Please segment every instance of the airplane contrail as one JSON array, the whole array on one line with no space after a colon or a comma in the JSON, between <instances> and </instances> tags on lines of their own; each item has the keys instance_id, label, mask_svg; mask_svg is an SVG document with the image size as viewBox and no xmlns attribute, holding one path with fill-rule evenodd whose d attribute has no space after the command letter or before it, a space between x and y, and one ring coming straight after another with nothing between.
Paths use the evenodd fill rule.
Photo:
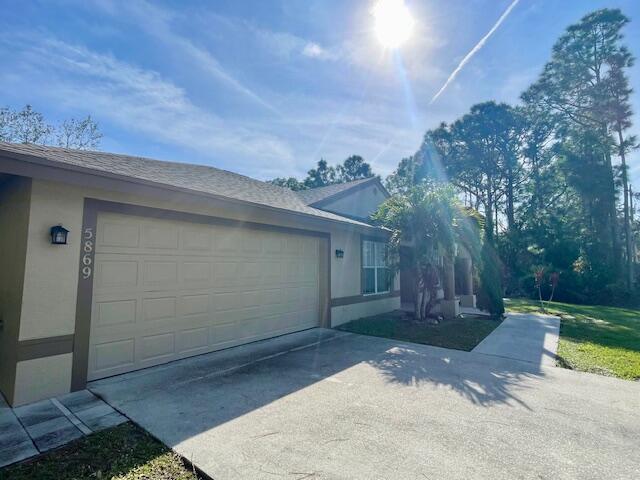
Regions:
<instances>
[{"instance_id":1,"label":"airplane contrail","mask_svg":"<svg viewBox=\"0 0 640 480\"><path fill-rule=\"evenodd\" d=\"M519 3L519 0L514 0L499 18L493 26L477 44L471 49L454 70L440 89L433 97L429 103L429 105L433 104L455 78L462 69L471 59L484 45L491 36L499 27L508 16L516 5Z\"/></svg>"}]
</instances>

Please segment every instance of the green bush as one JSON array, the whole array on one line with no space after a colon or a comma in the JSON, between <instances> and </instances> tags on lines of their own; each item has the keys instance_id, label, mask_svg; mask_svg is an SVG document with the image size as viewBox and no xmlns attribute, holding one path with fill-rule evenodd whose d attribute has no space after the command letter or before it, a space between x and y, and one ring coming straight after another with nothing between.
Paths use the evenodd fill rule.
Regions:
<instances>
[{"instance_id":1,"label":"green bush","mask_svg":"<svg viewBox=\"0 0 640 480\"><path fill-rule=\"evenodd\" d=\"M480 255L480 268L479 275L480 283L477 296L478 307L489 312L495 316L502 316L505 310L503 299L502 274L502 264L500 259L490 242L486 241L482 247Z\"/></svg>"}]
</instances>

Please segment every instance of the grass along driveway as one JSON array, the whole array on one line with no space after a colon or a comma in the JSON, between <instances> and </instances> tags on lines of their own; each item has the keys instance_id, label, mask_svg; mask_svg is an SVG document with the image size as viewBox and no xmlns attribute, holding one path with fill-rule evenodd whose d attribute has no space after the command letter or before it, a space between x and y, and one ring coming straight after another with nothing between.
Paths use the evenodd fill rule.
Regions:
<instances>
[{"instance_id":1,"label":"grass along driveway","mask_svg":"<svg viewBox=\"0 0 640 480\"><path fill-rule=\"evenodd\" d=\"M545 302L545 309L547 313L561 316L560 338L557 355L559 365L567 368L632 380L640 380L640 310L624 308L601 306L577 305L555 302ZM526 299L510 299L505 302L508 311L528 313L540 311L540 303Z\"/></svg>"},{"instance_id":2,"label":"grass along driveway","mask_svg":"<svg viewBox=\"0 0 640 480\"><path fill-rule=\"evenodd\" d=\"M89 479L138 480L196 480L200 478L193 470L186 467L181 458L141 429L129 422L111 429L101 431L82 438L62 448L41 455L25 462L0 469L0 480L66 480Z\"/></svg>"},{"instance_id":3,"label":"grass along driveway","mask_svg":"<svg viewBox=\"0 0 640 480\"><path fill-rule=\"evenodd\" d=\"M339 330L360 334L387 338L459 350L470 351L488 335L500 324L501 320L486 317L464 316L450 320L444 320L438 324L433 324L422 322L418 322L403 312L397 311L389 313L358 319L339 326Z\"/></svg>"}]
</instances>

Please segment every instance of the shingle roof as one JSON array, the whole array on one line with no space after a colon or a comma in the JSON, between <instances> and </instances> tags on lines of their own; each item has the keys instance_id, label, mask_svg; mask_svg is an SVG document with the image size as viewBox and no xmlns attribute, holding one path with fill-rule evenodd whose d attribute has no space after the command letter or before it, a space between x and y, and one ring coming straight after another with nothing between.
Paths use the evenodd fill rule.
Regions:
<instances>
[{"instance_id":1,"label":"shingle roof","mask_svg":"<svg viewBox=\"0 0 640 480\"><path fill-rule=\"evenodd\" d=\"M88 151L46 146L0 142L0 157L3 153L25 155L21 159L26 161L41 160L52 163L61 168L74 169L86 169L97 175L125 177L130 180L148 182L164 186L173 187L198 193L225 197L245 202L336 221L366 226L368 224L308 206L296 193L288 189L228 171L208 166L185 163L163 161L140 157L102 152Z\"/></svg>"},{"instance_id":2,"label":"shingle roof","mask_svg":"<svg viewBox=\"0 0 640 480\"><path fill-rule=\"evenodd\" d=\"M327 199L361 184L369 182L376 181L376 177L369 177L371 178L360 179L349 182L330 185L328 186L298 191L296 192L298 195L306 205L311 205Z\"/></svg>"}]
</instances>

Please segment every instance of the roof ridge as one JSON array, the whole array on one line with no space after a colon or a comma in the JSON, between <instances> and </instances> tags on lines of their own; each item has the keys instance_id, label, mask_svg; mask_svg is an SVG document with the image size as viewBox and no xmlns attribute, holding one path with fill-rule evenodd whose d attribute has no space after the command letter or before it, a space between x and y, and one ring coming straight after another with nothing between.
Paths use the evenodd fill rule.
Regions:
<instances>
[{"instance_id":1,"label":"roof ridge","mask_svg":"<svg viewBox=\"0 0 640 480\"><path fill-rule=\"evenodd\" d=\"M325 201L333 197L351 189L370 182L379 182L379 177L374 176L353 180L349 182L342 182L304 190L297 191L298 196L307 204L311 206L322 201Z\"/></svg>"},{"instance_id":2,"label":"roof ridge","mask_svg":"<svg viewBox=\"0 0 640 480\"><path fill-rule=\"evenodd\" d=\"M290 189L234 172L207 165L161 160L145 157L107 152L30 144L19 144L0 141L0 157L4 156L32 164L36 160L46 162L56 167L80 171L94 175L113 175L139 182L150 182L164 188L176 188L190 191L197 194L214 195L253 204L345 223L353 223L370 226L363 222L358 222L343 216L315 208L309 205L298 195Z\"/></svg>"},{"instance_id":3,"label":"roof ridge","mask_svg":"<svg viewBox=\"0 0 640 480\"><path fill-rule=\"evenodd\" d=\"M0 141L0 148L2 145L15 146L24 146L32 148L36 148L44 151L49 150L55 150L73 155L78 155L89 154L114 157L124 159L128 158L177 166L187 166L215 170L273 186L279 188L286 188L236 172L221 168L216 166L193 163L185 161L157 159L145 156L111 152L98 150L92 150L78 149L49 145L43 145L32 143L16 143Z\"/></svg>"}]
</instances>

